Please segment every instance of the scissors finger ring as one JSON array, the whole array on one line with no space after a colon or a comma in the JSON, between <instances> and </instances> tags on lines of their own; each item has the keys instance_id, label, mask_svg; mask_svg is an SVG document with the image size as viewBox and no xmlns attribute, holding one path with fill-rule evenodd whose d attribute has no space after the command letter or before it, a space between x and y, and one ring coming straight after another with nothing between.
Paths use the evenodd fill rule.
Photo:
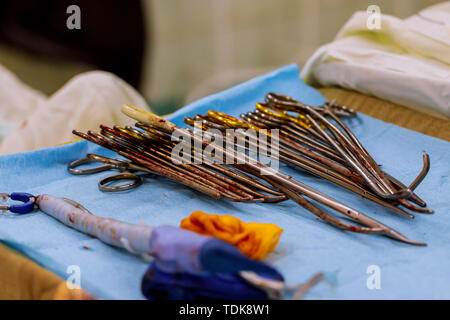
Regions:
<instances>
[{"instance_id":1,"label":"scissors finger ring","mask_svg":"<svg viewBox=\"0 0 450 320\"><path fill-rule=\"evenodd\" d=\"M142 178L138 175L130 173L121 173L116 175L115 175L105 178L100 181L99 180L98 186L101 191L108 192L113 192L129 190L138 186L142 183ZM123 184L116 186L109 186L107 185L113 182L118 181L120 180L132 180L132 182Z\"/></svg>"},{"instance_id":2,"label":"scissors finger ring","mask_svg":"<svg viewBox=\"0 0 450 320\"><path fill-rule=\"evenodd\" d=\"M76 160L70 163L68 167L68 170L71 174L78 175L90 174L108 170L109 169L111 169L111 165L108 164L104 164L93 168L85 169L75 169L76 167L89 163L94 162L98 162L97 160L89 158L84 158L82 159Z\"/></svg>"}]
</instances>

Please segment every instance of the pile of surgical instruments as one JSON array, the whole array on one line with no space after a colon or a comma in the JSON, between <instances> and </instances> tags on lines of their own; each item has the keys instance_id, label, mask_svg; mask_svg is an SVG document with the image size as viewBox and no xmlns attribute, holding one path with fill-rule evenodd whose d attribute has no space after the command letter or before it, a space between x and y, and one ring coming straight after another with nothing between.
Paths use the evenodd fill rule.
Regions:
<instances>
[{"instance_id":1,"label":"pile of surgical instruments","mask_svg":"<svg viewBox=\"0 0 450 320\"><path fill-rule=\"evenodd\" d=\"M269 93L266 97L266 103L257 103L255 111L240 115L244 121L217 111L208 111L206 116L198 114L191 118L185 118L185 122L190 125L196 125L201 124L203 130L207 130L212 128L221 130L226 135L226 129L252 129L263 134L268 134L261 129L279 129L279 160L289 165L300 168L358 194L370 200L413 219L414 216L398 207L400 205L412 211L423 213L433 213L431 209L424 208L427 204L413 192L426 175L430 166L428 154L423 154L424 166L418 177L407 188L402 182L383 171L349 128L339 117L349 117L357 115L354 111L347 108L328 103L319 108L310 107L284 95ZM235 139L246 139L242 134ZM252 142L248 139L248 150Z\"/></svg>"},{"instance_id":2,"label":"pile of surgical instruments","mask_svg":"<svg viewBox=\"0 0 450 320\"><path fill-rule=\"evenodd\" d=\"M141 177L131 172L139 171L162 175L215 198L223 198L243 202L278 202L290 198L320 218L335 226L352 232L381 234L413 245L425 245L425 243L413 241L393 229L275 169L250 157L248 152L222 146L209 139L196 135L195 130L199 125L203 129L214 128L227 135L230 129L252 129L267 136L267 146L272 143L270 134L266 129L279 129L279 160L321 177L408 217L414 217L397 206L401 205L412 211L428 213L433 211L423 208L426 204L413 191L423 179L429 168L429 156L424 154L424 169L409 187L383 171L356 137L339 117L354 116L355 111L332 103L327 103L320 107L311 107L286 96L268 93L265 103L258 103L255 111L243 115L241 120L217 111L210 111L205 115L196 115L192 118L185 118L185 122L195 128L181 128L149 112L130 105L123 105L122 110L125 114L138 121L134 127L109 127L101 125L100 133L90 131L84 133L73 130L74 134L113 151L131 161L115 160L89 154L87 158L71 164L69 170L76 174L90 173L111 168L115 168L123 172L117 179L130 179L135 181L124 186L128 188L140 183ZM194 142L188 151L195 162L185 163L172 151L179 141L172 137L175 132L188 136ZM226 163L206 163L196 157L203 154L195 149L212 147L220 155L227 158ZM316 206L311 199L353 220L355 225L344 221ZM77 166L91 161L99 161L107 164L98 168L79 170ZM104 191L114 191L116 187L106 186L116 178L111 177L99 184ZM232 137L235 143L242 138L239 134ZM248 140L243 145L250 149L252 143Z\"/></svg>"}]
</instances>

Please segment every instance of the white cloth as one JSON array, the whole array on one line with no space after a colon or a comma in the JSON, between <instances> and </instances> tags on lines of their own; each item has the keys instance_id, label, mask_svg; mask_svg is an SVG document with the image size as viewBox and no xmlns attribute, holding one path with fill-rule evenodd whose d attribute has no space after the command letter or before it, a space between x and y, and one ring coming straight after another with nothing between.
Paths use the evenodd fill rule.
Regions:
<instances>
[{"instance_id":1,"label":"white cloth","mask_svg":"<svg viewBox=\"0 0 450 320\"><path fill-rule=\"evenodd\" d=\"M98 129L99 124L112 125L122 125L131 124L134 122L120 112L121 105L127 103L144 108L148 107L143 97L133 88L115 75L106 72L98 71L87 72L76 76L49 98L44 95L20 82L11 72L0 66L0 135L3 134L3 139L0 143L0 154L13 153L54 146L73 140L77 137L72 134L73 129L84 131Z\"/></svg>"},{"instance_id":2,"label":"white cloth","mask_svg":"<svg viewBox=\"0 0 450 320\"><path fill-rule=\"evenodd\" d=\"M370 30L367 26L368 14L364 12L356 12L339 32L334 41L318 49L306 63L301 73L301 77L309 84L327 86L339 86L372 95L444 118L450 117L450 2L445 2L440 4L430 7L407 19L403 20L387 15L381 15L381 29Z\"/></svg>"}]
</instances>

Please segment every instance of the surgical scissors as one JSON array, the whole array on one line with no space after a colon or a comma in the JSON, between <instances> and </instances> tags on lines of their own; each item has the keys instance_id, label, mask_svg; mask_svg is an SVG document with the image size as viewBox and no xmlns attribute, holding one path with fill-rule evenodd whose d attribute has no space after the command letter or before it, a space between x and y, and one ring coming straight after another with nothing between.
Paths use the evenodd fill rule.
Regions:
<instances>
[{"instance_id":1,"label":"surgical scissors","mask_svg":"<svg viewBox=\"0 0 450 320\"><path fill-rule=\"evenodd\" d=\"M120 173L102 179L98 182L98 186L101 191L108 192L112 192L123 191L138 187L143 181L141 176L132 172L139 171L151 173L154 172L142 166L140 166L131 162L117 159L113 159L94 154L87 154L85 158L73 161L68 166L68 170L71 174L78 175L87 175L114 169L119 170ZM78 167L93 162L99 162L104 164L102 165L86 169L75 169ZM132 180L132 182L111 186L111 183L125 180Z\"/></svg>"}]
</instances>

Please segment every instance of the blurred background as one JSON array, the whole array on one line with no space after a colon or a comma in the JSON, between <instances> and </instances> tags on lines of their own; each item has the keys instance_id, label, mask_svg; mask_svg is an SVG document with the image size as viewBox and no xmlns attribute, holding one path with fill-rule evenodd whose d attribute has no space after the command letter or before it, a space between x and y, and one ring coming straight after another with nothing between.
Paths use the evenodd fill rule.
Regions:
<instances>
[{"instance_id":1,"label":"blurred background","mask_svg":"<svg viewBox=\"0 0 450 320\"><path fill-rule=\"evenodd\" d=\"M97 69L113 72L138 89L157 114L168 114L190 102L281 66L295 62L301 66L318 47L331 41L339 30L355 11L365 11L369 5L377 4L383 13L405 18L428 6L441 2L434 0L387 0L383 1L345 0L123 0L108 1L66 0L52 1L46 0L0 0L0 64L15 73L23 82L48 95L52 94L72 77L80 72ZM66 28L67 6L77 4L81 10L81 30L70 30Z\"/></svg>"}]
</instances>

